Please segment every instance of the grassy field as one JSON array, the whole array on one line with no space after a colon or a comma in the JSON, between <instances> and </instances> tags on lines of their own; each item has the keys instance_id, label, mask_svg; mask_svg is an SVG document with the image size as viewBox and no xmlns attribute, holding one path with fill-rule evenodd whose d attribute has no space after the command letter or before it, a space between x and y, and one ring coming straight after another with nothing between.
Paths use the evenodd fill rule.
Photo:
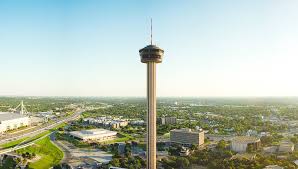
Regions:
<instances>
[{"instance_id":1,"label":"grassy field","mask_svg":"<svg viewBox=\"0 0 298 169\"><path fill-rule=\"evenodd\" d=\"M28 152L30 153L34 153L41 157L41 159L37 161L30 164L29 167L33 169L40 169L49 168L57 164L59 164L60 161L63 157L63 152L51 142L49 137L47 137L43 139L36 142L36 144L32 146L24 148L16 151L20 154Z\"/></svg>"}]
</instances>

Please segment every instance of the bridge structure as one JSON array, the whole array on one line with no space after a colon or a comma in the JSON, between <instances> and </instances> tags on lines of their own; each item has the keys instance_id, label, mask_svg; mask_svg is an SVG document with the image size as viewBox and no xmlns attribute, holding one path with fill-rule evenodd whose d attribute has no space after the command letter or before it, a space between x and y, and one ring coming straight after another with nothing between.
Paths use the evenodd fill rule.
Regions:
<instances>
[{"instance_id":1,"label":"bridge structure","mask_svg":"<svg viewBox=\"0 0 298 169\"><path fill-rule=\"evenodd\" d=\"M24 114L28 114L28 112L25 106L24 107L23 99L20 104L14 109L13 108L14 112L18 112L18 113L23 115Z\"/></svg>"}]
</instances>

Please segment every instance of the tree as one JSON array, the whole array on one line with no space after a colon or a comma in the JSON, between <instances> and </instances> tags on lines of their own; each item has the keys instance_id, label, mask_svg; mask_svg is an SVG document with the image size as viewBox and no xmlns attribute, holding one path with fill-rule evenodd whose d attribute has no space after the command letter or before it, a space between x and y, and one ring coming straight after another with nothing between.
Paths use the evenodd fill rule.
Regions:
<instances>
[{"instance_id":1,"label":"tree","mask_svg":"<svg viewBox=\"0 0 298 169\"><path fill-rule=\"evenodd\" d=\"M224 140L220 140L216 146L217 149L222 150L226 148L226 142Z\"/></svg>"},{"instance_id":2,"label":"tree","mask_svg":"<svg viewBox=\"0 0 298 169\"><path fill-rule=\"evenodd\" d=\"M273 137L271 136L263 136L260 138L262 145L271 145L273 141Z\"/></svg>"},{"instance_id":3,"label":"tree","mask_svg":"<svg viewBox=\"0 0 298 169\"><path fill-rule=\"evenodd\" d=\"M177 167L181 169L185 169L189 167L190 163L188 159L184 157L178 157L176 160Z\"/></svg>"},{"instance_id":4,"label":"tree","mask_svg":"<svg viewBox=\"0 0 298 169\"><path fill-rule=\"evenodd\" d=\"M297 137L293 137L290 139L292 143L293 142L295 144L297 144L298 142L298 138Z\"/></svg>"},{"instance_id":5,"label":"tree","mask_svg":"<svg viewBox=\"0 0 298 169\"><path fill-rule=\"evenodd\" d=\"M108 150L108 146L106 145L101 145L100 149L104 151L107 151Z\"/></svg>"},{"instance_id":6,"label":"tree","mask_svg":"<svg viewBox=\"0 0 298 169\"><path fill-rule=\"evenodd\" d=\"M30 168L29 165L29 161L25 167L25 169L29 169Z\"/></svg>"},{"instance_id":7,"label":"tree","mask_svg":"<svg viewBox=\"0 0 298 169\"><path fill-rule=\"evenodd\" d=\"M33 158L37 156L36 155L33 151L32 156Z\"/></svg>"},{"instance_id":8,"label":"tree","mask_svg":"<svg viewBox=\"0 0 298 169\"><path fill-rule=\"evenodd\" d=\"M198 147L194 144L191 144L191 145L190 149L193 150L194 150Z\"/></svg>"},{"instance_id":9,"label":"tree","mask_svg":"<svg viewBox=\"0 0 298 169\"><path fill-rule=\"evenodd\" d=\"M255 152L254 151L254 146L252 144L248 144L247 147L246 151L249 153Z\"/></svg>"},{"instance_id":10,"label":"tree","mask_svg":"<svg viewBox=\"0 0 298 169\"><path fill-rule=\"evenodd\" d=\"M55 169L62 169L62 168L61 164L57 164L59 165L56 165L52 168Z\"/></svg>"},{"instance_id":11,"label":"tree","mask_svg":"<svg viewBox=\"0 0 298 169\"><path fill-rule=\"evenodd\" d=\"M121 164L119 158L114 158L110 163L111 165L116 167L120 167Z\"/></svg>"},{"instance_id":12,"label":"tree","mask_svg":"<svg viewBox=\"0 0 298 169\"><path fill-rule=\"evenodd\" d=\"M126 157L127 157L131 155L131 144L130 143L126 143L124 151Z\"/></svg>"}]
</instances>

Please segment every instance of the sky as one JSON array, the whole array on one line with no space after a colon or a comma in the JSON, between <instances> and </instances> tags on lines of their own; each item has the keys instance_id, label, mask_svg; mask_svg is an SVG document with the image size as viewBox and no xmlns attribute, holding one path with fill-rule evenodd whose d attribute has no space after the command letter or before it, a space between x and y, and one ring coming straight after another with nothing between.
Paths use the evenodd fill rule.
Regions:
<instances>
[{"instance_id":1,"label":"sky","mask_svg":"<svg viewBox=\"0 0 298 169\"><path fill-rule=\"evenodd\" d=\"M146 65L141 63L138 50L150 43L150 18L153 18L153 43L159 46L165 50L163 63L157 65L157 95L182 97L186 96L197 97L264 96L298 96L298 0L255 0L245 1L223 0L206 1L202 0L152 0L148 1L130 0L98 0L0 0L0 95L37 96L146 96Z\"/></svg>"}]
</instances>

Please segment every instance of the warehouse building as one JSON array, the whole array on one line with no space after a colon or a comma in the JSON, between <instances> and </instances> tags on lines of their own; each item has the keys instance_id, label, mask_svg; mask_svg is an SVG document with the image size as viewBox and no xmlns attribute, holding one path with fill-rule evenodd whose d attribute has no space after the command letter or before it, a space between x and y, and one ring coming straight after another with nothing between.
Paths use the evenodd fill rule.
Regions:
<instances>
[{"instance_id":1,"label":"warehouse building","mask_svg":"<svg viewBox=\"0 0 298 169\"><path fill-rule=\"evenodd\" d=\"M170 131L170 141L174 143L185 144L193 144L200 145L204 144L204 131L194 131L190 129L186 128L187 129L175 129Z\"/></svg>"},{"instance_id":2,"label":"warehouse building","mask_svg":"<svg viewBox=\"0 0 298 169\"><path fill-rule=\"evenodd\" d=\"M74 131L70 132L70 135L78 139L85 141L99 141L110 140L116 137L117 133L117 132L104 129L90 129L92 130L88 130Z\"/></svg>"},{"instance_id":3,"label":"warehouse building","mask_svg":"<svg viewBox=\"0 0 298 169\"><path fill-rule=\"evenodd\" d=\"M250 136L236 136L238 137L234 137L232 140L231 148L233 151L241 153L242 152L246 152L247 150L247 148L250 144L254 150L258 150L261 146L261 143L259 138Z\"/></svg>"},{"instance_id":4,"label":"warehouse building","mask_svg":"<svg viewBox=\"0 0 298 169\"><path fill-rule=\"evenodd\" d=\"M16 129L24 126L28 126L30 123L29 117L26 116L21 114L6 112L0 112L0 133L7 132L5 131Z\"/></svg>"}]
</instances>

